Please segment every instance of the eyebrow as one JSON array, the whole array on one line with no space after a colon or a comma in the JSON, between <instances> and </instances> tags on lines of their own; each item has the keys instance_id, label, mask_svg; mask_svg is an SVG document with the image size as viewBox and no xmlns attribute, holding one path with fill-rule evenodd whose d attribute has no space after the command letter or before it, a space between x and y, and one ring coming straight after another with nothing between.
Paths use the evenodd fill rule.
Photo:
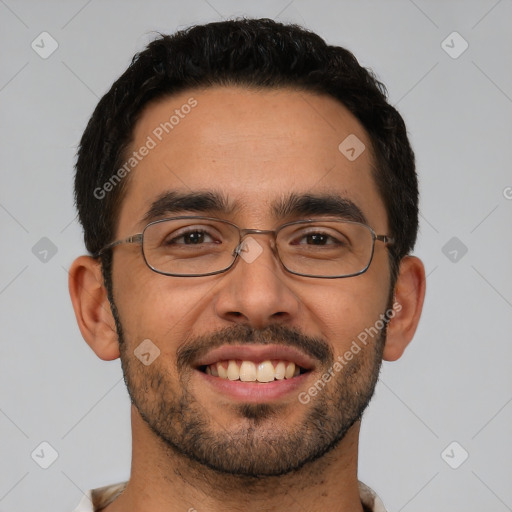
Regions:
<instances>
[{"instance_id":1,"label":"eyebrow","mask_svg":"<svg viewBox=\"0 0 512 512\"><path fill-rule=\"evenodd\" d=\"M363 212L354 202L347 198L334 194L303 194L291 193L286 197L274 203L272 208L274 217L279 218L284 218L289 216L304 217L315 215L329 215L338 217L352 221L367 224L367 219Z\"/></svg>"},{"instance_id":2,"label":"eyebrow","mask_svg":"<svg viewBox=\"0 0 512 512\"><path fill-rule=\"evenodd\" d=\"M240 206L237 202L231 204L223 194L216 192L198 192L182 193L174 191L169 191L160 195L151 205L142 220L147 222L151 222L168 215L187 212L193 212L205 214L224 214L228 215L240 210Z\"/></svg>"},{"instance_id":3,"label":"eyebrow","mask_svg":"<svg viewBox=\"0 0 512 512\"><path fill-rule=\"evenodd\" d=\"M346 220L368 224L366 217L360 208L351 199L334 194L305 194L291 193L286 196L275 201L270 208L275 219L283 219L289 217L303 217L325 215L334 216ZM183 193L175 191L167 191L159 196L150 206L142 220L148 223L165 217L171 214L182 214L186 212L194 212L199 214L216 215L231 215L242 210L242 204L237 201L229 201L227 197L221 193L212 191Z\"/></svg>"}]
</instances>

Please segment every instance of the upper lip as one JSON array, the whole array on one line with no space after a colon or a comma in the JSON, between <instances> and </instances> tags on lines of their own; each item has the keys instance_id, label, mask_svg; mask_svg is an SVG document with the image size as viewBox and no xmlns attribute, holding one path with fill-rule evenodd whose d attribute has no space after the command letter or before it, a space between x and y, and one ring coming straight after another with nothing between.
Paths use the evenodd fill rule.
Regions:
<instances>
[{"instance_id":1,"label":"upper lip","mask_svg":"<svg viewBox=\"0 0 512 512\"><path fill-rule=\"evenodd\" d=\"M230 360L239 360L250 361L257 363L267 360L280 360L292 362L298 366L307 370L314 370L314 360L296 348L282 345L246 345L226 345L212 350L196 361L195 367L207 366L221 361Z\"/></svg>"}]
</instances>

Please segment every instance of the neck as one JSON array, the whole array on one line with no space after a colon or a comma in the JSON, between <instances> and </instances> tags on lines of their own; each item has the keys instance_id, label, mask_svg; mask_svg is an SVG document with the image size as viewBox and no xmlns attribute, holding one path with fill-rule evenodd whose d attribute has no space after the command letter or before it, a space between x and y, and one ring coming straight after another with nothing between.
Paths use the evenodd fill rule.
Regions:
<instances>
[{"instance_id":1,"label":"neck","mask_svg":"<svg viewBox=\"0 0 512 512\"><path fill-rule=\"evenodd\" d=\"M231 512L243 510L247 512L269 512L285 510L307 510L311 512L329 511L344 512L362 512L357 479L357 449L360 423L356 423L336 447L318 460L307 464L300 469L284 476L258 478L221 474L178 454L152 432L132 404L132 435L133 439L131 476L125 491L103 512L171 512L178 511Z\"/></svg>"}]
</instances>

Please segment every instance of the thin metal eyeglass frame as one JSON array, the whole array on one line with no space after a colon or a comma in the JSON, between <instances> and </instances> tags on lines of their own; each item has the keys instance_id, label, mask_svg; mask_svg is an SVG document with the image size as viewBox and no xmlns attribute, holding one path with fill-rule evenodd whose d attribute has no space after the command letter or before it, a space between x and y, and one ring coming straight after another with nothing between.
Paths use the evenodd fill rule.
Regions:
<instances>
[{"instance_id":1,"label":"thin metal eyeglass frame","mask_svg":"<svg viewBox=\"0 0 512 512\"><path fill-rule=\"evenodd\" d=\"M153 271L162 275L174 277L203 277L220 274L226 272L232 268L236 262L241 252L243 238L249 234L272 234L276 248L275 252L280 263L285 270L292 274L304 277L327 279L337 279L356 276L365 273L368 269L373 259L375 248L375 242L379 241L388 246L394 243L394 238L387 235L377 235L371 227L365 224L359 222L343 220L336 218L304 219L283 224L274 230L244 229L229 221L212 217L200 216L180 216L161 219L148 223L144 228L142 232L130 236L126 238L109 243L92 256L97 259L108 250L123 244L139 243L141 246L141 251L146 265ZM157 269L149 264L145 256L143 240L145 231L152 225L174 220L185 220L183 219L198 220L207 220L224 223L232 226L238 230L239 236L239 241L232 256L234 257L232 263L226 268L213 272L202 274L178 274L168 273ZM342 223L359 225L365 227L370 233L372 237L372 248L368 264L360 271L351 274L332 276L322 276L298 273L287 268L284 264L279 253L277 245L277 236L280 231L289 225L316 223L323 221L338 222Z\"/></svg>"}]
</instances>

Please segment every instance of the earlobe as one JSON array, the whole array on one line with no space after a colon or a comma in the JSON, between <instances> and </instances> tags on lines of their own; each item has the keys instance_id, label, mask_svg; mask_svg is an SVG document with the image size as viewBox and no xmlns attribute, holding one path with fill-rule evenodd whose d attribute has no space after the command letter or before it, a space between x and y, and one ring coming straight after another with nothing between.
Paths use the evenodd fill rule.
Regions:
<instances>
[{"instance_id":1,"label":"earlobe","mask_svg":"<svg viewBox=\"0 0 512 512\"><path fill-rule=\"evenodd\" d=\"M69 290L78 325L82 335L85 340L98 357L104 360L112 360L118 358L120 354L117 334L114 320L103 281L100 262L88 256L81 256L73 262L69 271Z\"/></svg>"},{"instance_id":2,"label":"earlobe","mask_svg":"<svg viewBox=\"0 0 512 512\"><path fill-rule=\"evenodd\" d=\"M384 360L390 361L394 361L400 358L405 349L412 339L418 325L422 310L426 287L424 266L419 258L411 256L405 256L401 262L399 273L395 287L394 314L388 324L386 342L383 354Z\"/></svg>"}]
</instances>

